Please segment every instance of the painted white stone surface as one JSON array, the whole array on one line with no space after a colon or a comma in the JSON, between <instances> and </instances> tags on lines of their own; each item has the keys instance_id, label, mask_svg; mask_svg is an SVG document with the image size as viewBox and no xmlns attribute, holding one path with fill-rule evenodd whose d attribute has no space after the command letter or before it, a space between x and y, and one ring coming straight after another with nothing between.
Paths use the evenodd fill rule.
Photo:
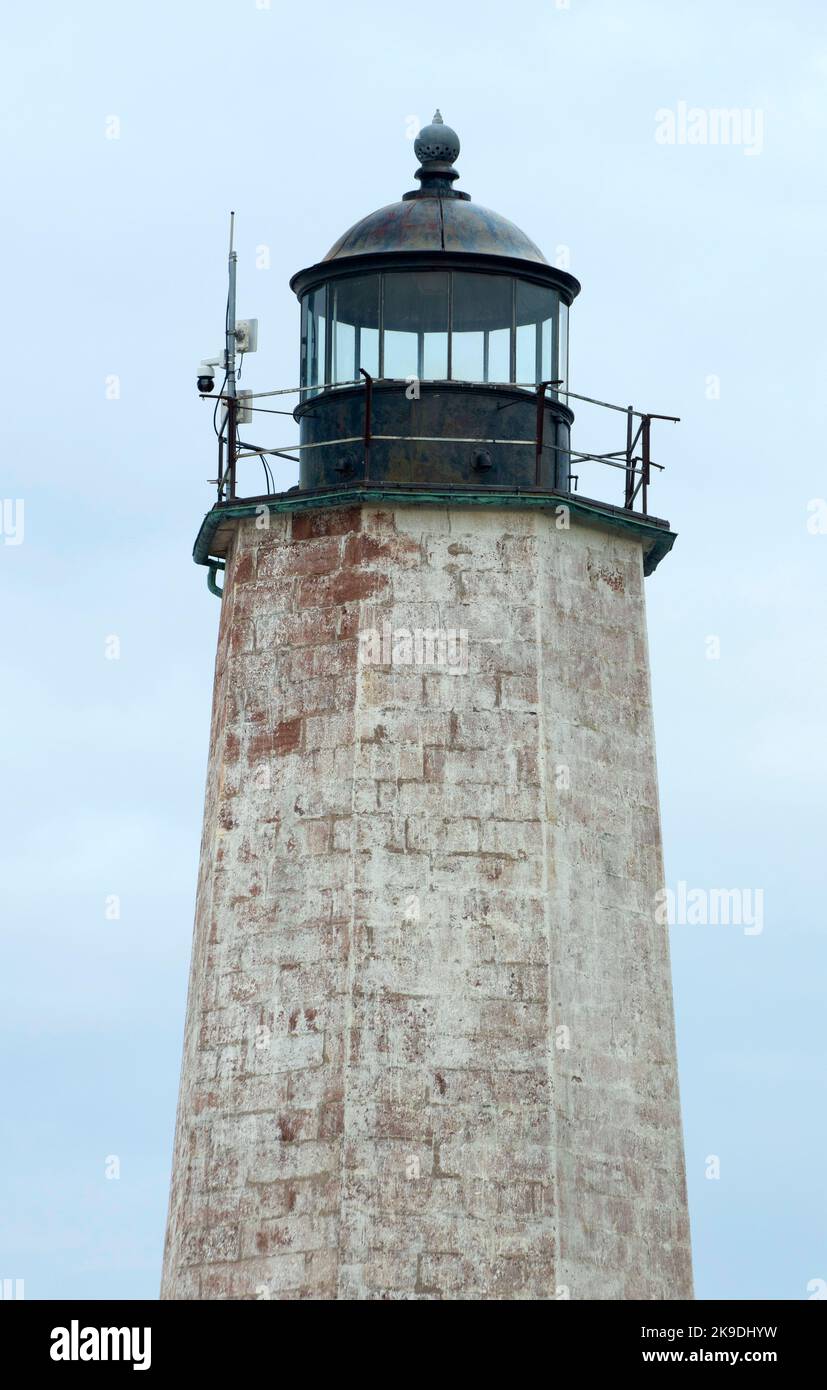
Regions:
<instances>
[{"instance_id":1,"label":"painted white stone surface","mask_svg":"<svg viewBox=\"0 0 827 1390\"><path fill-rule=\"evenodd\" d=\"M240 522L222 605L204 832L162 1296L169 1298L455 1299L678 1298L692 1294L667 932L654 918L662 867L640 542L629 537L512 509L368 507ZM467 633L463 661L416 663L416 631Z\"/></svg>"}]
</instances>

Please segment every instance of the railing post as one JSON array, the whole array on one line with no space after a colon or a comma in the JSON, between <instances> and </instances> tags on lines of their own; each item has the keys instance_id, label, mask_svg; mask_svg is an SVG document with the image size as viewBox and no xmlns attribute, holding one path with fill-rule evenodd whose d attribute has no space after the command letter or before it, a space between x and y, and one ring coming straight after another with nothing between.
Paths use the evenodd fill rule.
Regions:
<instances>
[{"instance_id":1,"label":"railing post","mask_svg":"<svg viewBox=\"0 0 827 1390\"><path fill-rule=\"evenodd\" d=\"M650 435L651 417L645 414L642 419L642 482L641 491L642 513L647 515L648 509L647 493L650 475Z\"/></svg>"},{"instance_id":2,"label":"railing post","mask_svg":"<svg viewBox=\"0 0 827 1390\"><path fill-rule=\"evenodd\" d=\"M541 472L543 441L544 434L545 394L548 382L539 382L536 388L536 401L537 399L535 442L536 451L535 462L535 486L539 487L541 483Z\"/></svg>"},{"instance_id":3,"label":"railing post","mask_svg":"<svg viewBox=\"0 0 827 1390\"><path fill-rule=\"evenodd\" d=\"M372 397L373 379L365 369L360 367L360 373L365 381L365 397L363 442L364 446L364 480L368 482L370 475L370 458L372 415Z\"/></svg>"},{"instance_id":4,"label":"railing post","mask_svg":"<svg viewBox=\"0 0 827 1390\"><path fill-rule=\"evenodd\" d=\"M627 409L626 465L625 486L625 508L631 508L633 503L635 478L632 455L633 443L633 408L631 404Z\"/></svg>"}]
</instances>

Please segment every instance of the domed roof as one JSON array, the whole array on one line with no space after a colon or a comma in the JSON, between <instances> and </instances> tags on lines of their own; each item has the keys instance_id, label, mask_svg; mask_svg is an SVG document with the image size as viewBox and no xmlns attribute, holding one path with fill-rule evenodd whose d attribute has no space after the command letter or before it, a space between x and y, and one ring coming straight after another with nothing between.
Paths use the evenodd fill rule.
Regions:
<instances>
[{"instance_id":1,"label":"domed roof","mask_svg":"<svg viewBox=\"0 0 827 1390\"><path fill-rule=\"evenodd\" d=\"M461 148L459 138L436 111L432 124L421 130L415 142L415 151L422 164L416 174L422 187L362 219L341 236L323 259L326 263L364 254L431 251L461 252L508 257L549 265L541 251L516 225L496 212L471 202L468 194L454 189L452 185L459 175L453 166Z\"/></svg>"},{"instance_id":2,"label":"domed roof","mask_svg":"<svg viewBox=\"0 0 827 1390\"><path fill-rule=\"evenodd\" d=\"M427 251L460 251L511 257L548 265L540 249L513 223L497 213L479 205L457 199L432 197L393 203L372 213L355 224L339 239L324 258L327 262L357 255L384 252Z\"/></svg>"}]
</instances>

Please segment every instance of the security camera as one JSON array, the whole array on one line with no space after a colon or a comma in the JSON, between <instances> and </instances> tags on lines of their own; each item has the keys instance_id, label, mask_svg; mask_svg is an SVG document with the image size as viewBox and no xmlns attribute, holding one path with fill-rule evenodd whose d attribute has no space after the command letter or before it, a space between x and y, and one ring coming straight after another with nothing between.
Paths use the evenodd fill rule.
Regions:
<instances>
[{"instance_id":1,"label":"security camera","mask_svg":"<svg viewBox=\"0 0 827 1390\"><path fill-rule=\"evenodd\" d=\"M200 393L209 393L214 390L215 364L208 361L202 361L199 368L197 380L197 388Z\"/></svg>"},{"instance_id":2,"label":"security camera","mask_svg":"<svg viewBox=\"0 0 827 1390\"><path fill-rule=\"evenodd\" d=\"M215 384L215 369L211 361L203 361L199 368L199 391L209 393Z\"/></svg>"}]
</instances>

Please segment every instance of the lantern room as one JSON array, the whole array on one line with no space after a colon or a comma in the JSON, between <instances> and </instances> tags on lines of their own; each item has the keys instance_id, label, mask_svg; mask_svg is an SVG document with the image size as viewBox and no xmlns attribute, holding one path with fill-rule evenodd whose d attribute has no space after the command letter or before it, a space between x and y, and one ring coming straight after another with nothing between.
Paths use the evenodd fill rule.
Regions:
<instances>
[{"instance_id":1,"label":"lantern room","mask_svg":"<svg viewBox=\"0 0 827 1390\"><path fill-rule=\"evenodd\" d=\"M359 222L341 237L323 261L298 273L291 282L301 306L301 402L294 414L300 426L302 490L322 488L360 478L391 484L527 486L569 490L569 437L573 416L566 402L569 308L580 287L572 275L550 265L535 244L510 221L472 202L468 194L455 188L460 140L438 113L415 141L419 187Z\"/></svg>"}]
</instances>

